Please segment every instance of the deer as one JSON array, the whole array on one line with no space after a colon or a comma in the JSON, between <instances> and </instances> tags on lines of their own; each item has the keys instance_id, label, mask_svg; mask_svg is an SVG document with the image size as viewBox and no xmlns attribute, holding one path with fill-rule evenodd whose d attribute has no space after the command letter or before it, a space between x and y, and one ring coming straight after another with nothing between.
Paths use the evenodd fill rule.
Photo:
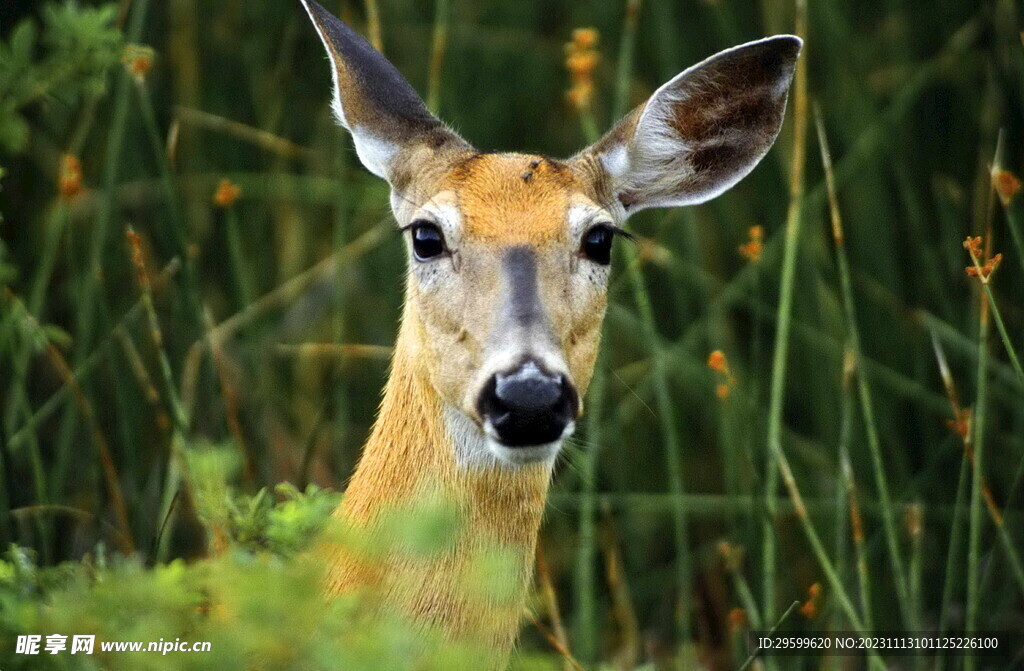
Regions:
<instances>
[{"instance_id":1,"label":"deer","mask_svg":"<svg viewBox=\"0 0 1024 671\"><path fill-rule=\"evenodd\" d=\"M696 205L724 193L754 169L779 135L802 42L797 36L777 35L725 50L687 69L663 85L594 144L565 161L536 154L479 151L435 117L397 69L367 41L314 0L301 0L327 55L332 80L330 104L337 122L349 132L361 165L390 185L390 206L408 251L404 307L379 412L335 515L347 523L373 529L383 511L439 489L456 501L466 519L452 548L425 562L394 554L366 563L331 545L321 550L327 569L325 593L333 595L372 583L386 606L453 639L476 642L494 653L480 668L503 668L513 648L532 578L537 541L556 458L579 421L597 357L606 305L613 241L624 234L627 217L644 209ZM514 593L507 599L473 598L458 587L475 553L489 545L507 549Z\"/></svg>"}]
</instances>

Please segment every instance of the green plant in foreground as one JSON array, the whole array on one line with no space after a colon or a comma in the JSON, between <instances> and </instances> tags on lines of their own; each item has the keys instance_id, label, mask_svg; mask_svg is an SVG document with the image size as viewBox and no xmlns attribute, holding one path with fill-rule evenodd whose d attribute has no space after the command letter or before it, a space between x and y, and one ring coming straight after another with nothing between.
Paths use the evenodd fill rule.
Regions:
<instances>
[{"instance_id":1,"label":"green plant in foreground","mask_svg":"<svg viewBox=\"0 0 1024 671\"><path fill-rule=\"evenodd\" d=\"M70 107L83 97L96 97L105 91L107 70L121 58L122 35L114 25L118 6L111 4L94 7L83 7L74 2L63 4L48 4L43 9L43 25L41 30L31 18L21 21L12 31L6 43L0 43L0 150L19 151L25 147L30 128L24 117L25 108L44 101L55 100ZM46 54L39 59L36 54L40 49Z\"/></svg>"},{"instance_id":2,"label":"green plant in foreground","mask_svg":"<svg viewBox=\"0 0 1024 671\"><path fill-rule=\"evenodd\" d=\"M312 487L302 494L290 486L279 486L280 502L263 490L254 497L239 497L225 485L213 483L215 473L227 473L225 451L205 447L206 452L189 460L193 476L206 481L195 488L197 505L204 518L230 521L232 531L214 556L190 564L180 560L148 568L137 557L108 556L102 546L84 561L47 568L38 567L31 552L13 545L0 560L0 669L197 670L235 668L241 663L268 669L476 669L487 651L472 644L448 641L428 627L376 608L377 596L372 589L356 590L330 600L324 596L324 576L316 552L296 554L295 550L326 539L371 562L381 552L394 552L383 538L401 538L402 549L413 563L455 542L461 522L455 508L432 496L421 506L389 512L382 524L387 533L375 534L325 523L339 496ZM467 575L465 590L500 601L511 586L504 578L511 572L504 552L496 549L485 551ZM20 655L12 650L18 635L93 635L97 638L94 654ZM210 642L210 652L107 652L100 647L106 641L169 641ZM524 659L520 668L552 668L539 657Z\"/></svg>"}]
</instances>

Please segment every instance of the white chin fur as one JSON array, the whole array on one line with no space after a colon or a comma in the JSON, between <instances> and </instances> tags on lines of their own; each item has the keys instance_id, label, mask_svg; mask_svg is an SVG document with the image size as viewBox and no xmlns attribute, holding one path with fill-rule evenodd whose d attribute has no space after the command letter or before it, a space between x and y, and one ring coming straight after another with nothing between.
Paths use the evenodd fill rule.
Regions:
<instances>
[{"instance_id":1,"label":"white chin fur","mask_svg":"<svg viewBox=\"0 0 1024 671\"><path fill-rule=\"evenodd\" d=\"M483 428L486 434L486 448L502 463L517 466L553 461L557 455L564 440L575 431L575 422L570 422L557 440L549 443L533 446L510 447L503 444L497 439L497 433L488 421Z\"/></svg>"},{"instance_id":2,"label":"white chin fur","mask_svg":"<svg viewBox=\"0 0 1024 671\"><path fill-rule=\"evenodd\" d=\"M518 467L541 463L552 465L565 439L572 434L575 428L575 422L571 422L557 441L543 445L524 447L509 447L498 442L493 426L485 426L483 430L463 413L452 406L446 406L445 417L449 432L454 444L457 462L464 468L479 469Z\"/></svg>"},{"instance_id":3,"label":"white chin fur","mask_svg":"<svg viewBox=\"0 0 1024 671\"><path fill-rule=\"evenodd\" d=\"M514 466L520 466L553 461L560 449L562 443L561 439L551 443L536 446L518 447L508 447L491 439L487 439L487 449L502 463Z\"/></svg>"}]
</instances>

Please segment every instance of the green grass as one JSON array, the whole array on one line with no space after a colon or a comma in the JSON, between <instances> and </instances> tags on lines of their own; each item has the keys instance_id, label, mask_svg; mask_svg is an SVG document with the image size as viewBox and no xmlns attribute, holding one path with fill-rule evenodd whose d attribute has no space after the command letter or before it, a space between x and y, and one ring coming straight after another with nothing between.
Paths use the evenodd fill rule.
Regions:
<instances>
[{"instance_id":1,"label":"green grass","mask_svg":"<svg viewBox=\"0 0 1024 671\"><path fill-rule=\"evenodd\" d=\"M1024 651L1024 373L1024 199L1001 202L992 189L991 167L1024 173L1024 52L1020 9L1011 1L691 2L668 1L368 2L345 0L326 4L376 42L447 122L480 148L571 155L677 72L720 49L776 32L804 33L806 90L798 85L784 131L763 164L728 194L700 207L643 212L629 222L641 244L616 251L602 351L581 431L558 470L541 538L570 655L588 670L635 657L660 669L713 657L713 668L740 668L750 653L729 630L742 608L750 625L796 629L921 629L1007 631L1006 660ZM159 580L158 562L205 556L211 517L199 502L189 456L200 445L224 445L241 460L232 485L242 495L283 482L343 488L374 417L402 302L404 254L387 210L387 188L363 169L327 110L329 75L318 41L298 3L191 0L161 3L132 0L105 14L65 10L44 21L40 3L11 3L0 11L0 360L0 544L31 548L46 567L134 548L145 569L115 565L111 580ZM594 103L583 116L567 104L563 47L576 27L601 31ZM564 668L548 636L525 618L517 664L524 668ZM140 82L118 62L127 42L154 48L153 67ZM58 191L63 153L80 158L84 190L68 200ZM715 395L721 377L705 365L711 351L725 351L734 383L726 400ZM764 251L752 262L737 252L752 225L764 226ZM1004 259L986 284L965 273L999 251ZM240 186L240 198L226 208L212 203L222 178ZM800 608L814 582L823 587L817 618L808 621ZM774 669L823 668L819 659L777 658ZM942 669L990 668L986 659L947 658ZM976 261L962 245L967 236L983 236L984 255ZM547 632L550 593L536 610ZM936 667L928 658L905 658L912 669ZM138 234L139 256L124 238L128 229ZM20 27L31 16L40 34Z\"/></svg>"}]
</instances>

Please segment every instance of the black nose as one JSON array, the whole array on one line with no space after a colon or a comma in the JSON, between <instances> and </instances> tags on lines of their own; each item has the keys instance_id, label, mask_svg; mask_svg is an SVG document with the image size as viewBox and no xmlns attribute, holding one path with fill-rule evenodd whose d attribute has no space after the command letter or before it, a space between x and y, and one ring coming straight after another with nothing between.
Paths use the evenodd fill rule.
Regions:
<instances>
[{"instance_id":1,"label":"black nose","mask_svg":"<svg viewBox=\"0 0 1024 671\"><path fill-rule=\"evenodd\" d=\"M533 446L551 443L561 438L568 424L574 420L578 407L577 394L564 375L549 373L533 360L527 360L510 372L497 374L488 381L480 396L478 409L482 418L489 422L503 445L511 447Z\"/></svg>"}]
</instances>

